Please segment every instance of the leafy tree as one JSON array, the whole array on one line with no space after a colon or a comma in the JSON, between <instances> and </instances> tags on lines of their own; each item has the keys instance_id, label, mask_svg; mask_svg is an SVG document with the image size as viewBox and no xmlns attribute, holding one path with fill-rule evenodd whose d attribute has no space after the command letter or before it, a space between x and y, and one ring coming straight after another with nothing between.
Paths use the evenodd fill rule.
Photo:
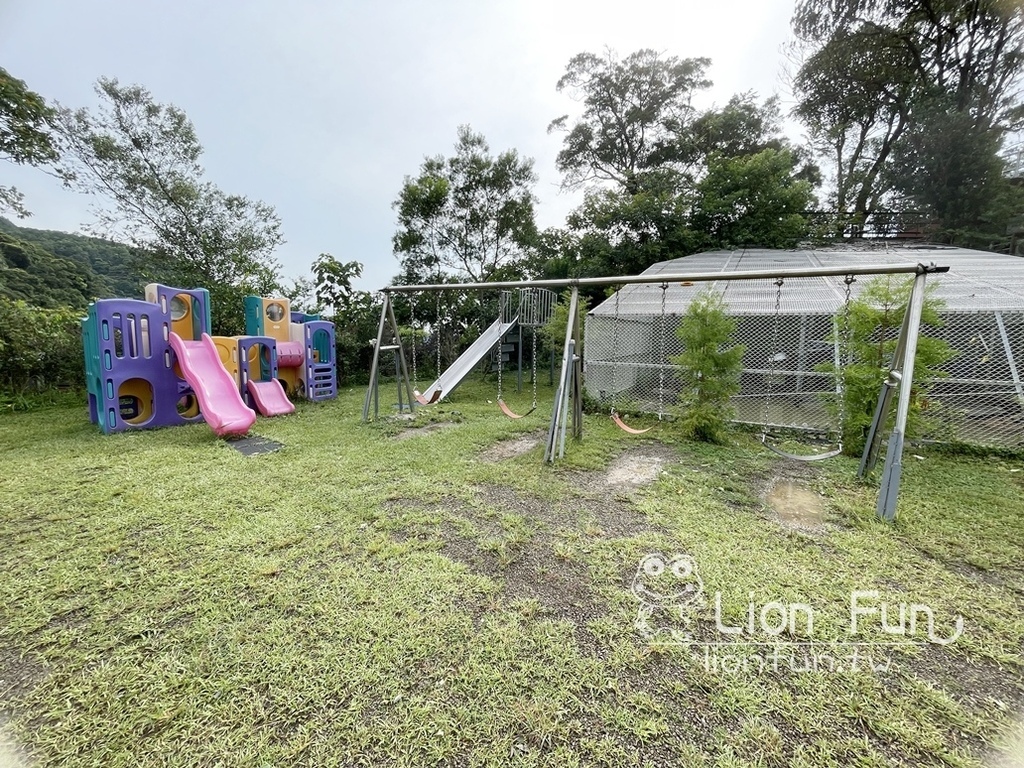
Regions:
<instances>
[{"instance_id":1,"label":"leafy tree","mask_svg":"<svg viewBox=\"0 0 1024 768\"><path fill-rule=\"evenodd\" d=\"M137 266L140 257L124 244L87 236L51 230L44 230L17 226L0 216L0 232L8 235L24 244L35 246L53 256L76 263L74 268L66 268L72 273L78 273L80 267L90 290L84 299L141 296L144 282ZM40 297L33 295L20 297L38 306L50 306ZM77 307L77 302L68 304Z\"/></svg>"},{"instance_id":2,"label":"leafy tree","mask_svg":"<svg viewBox=\"0 0 1024 768\"><path fill-rule=\"evenodd\" d=\"M723 438L733 414L729 399L739 392L744 346L731 343L736 329L736 321L728 315L721 295L709 289L698 294L690 304L680 323L677 333L683 347L682 354L669 358L671 362L679 367L678 376L681 383L680 401L682 408L679 422L683 433L688 438L709 442L720 442Z\"/></svg>"},{"instance_id":3,"label":"leafy tree","mask_svg":"<svg viewBox=\"0 0 1024 768\"><path fill-rule=\"evenodd\" d=\"M315 296L320 307L329 308L334 315L342 314L358 294L351 283L362 275L363 265L356 261L342 263L328 253L321 253L313 264L313 271L315 282Z\"/></svg>"},{"instance_id":4,"label":"leafy tree","mask_svg":"<svg viewBox=\"0 0 1024 768\"><path fill-rule=\"evenodd\" d=\"M425 159L416 178L407 177L394 206L398 213L399 228L393 239L393 250L402 263L402 282L416 283L445 271L477 281L487 280L499 269L525 257L536 236L533 187L536 181L532 160L520 157L515 150L507 150L494 158L484 137L467 126L460 126L454 155L447 158L439 155Z\"/></svg>"},{"instance_id":5,"label":"leafy tree","mask_svg":"<svg viewBox=\"0 0 1024 768\"><path fill-rule=\"evenodd\" d=\"M966 218L977 218L983 206L956 202L966 188L986 189L999 179L992 166L1005 132L1019 126L1022 115L1016 85L1024 55L1024 7L1005 0L833 0L799 0L793 20L794 30L807 55L793 83L799 100L796 113L806 122L816 148L832 164L835 178L834 206L857 223L879 210L907 205L925 208L938 218L939 229L958 228ZM956 170L922 184L925 174L942 169L952 151Z\"/></svg>"},{"instance_id":6,"label":"leafy tree","mask_svg":"<svg viewBox=\"0 0 1024 768\"><path fill-rule=\"evenodd\" d=\"M716 155L710 160L708 174L699 182L691 226L706 236L708 246L719 248L753 245L772 248L793 248L807 233L808 225L804 215L813 200L810 182L796 178L796 157L787 150L766 149L756 154L733 157Z\"/></svg>"},{"instance_id":7,"label":"leafy tree","mask_svg":"<svg viewBox=\"0 0 1024 768\"><path fill-rule=\"evenodd\" d=\"M102 104L96 111L61 109L56 120L75 188L109 201L110 206L97 209L98 229L133 244L144 256L145 276L186 287L206 287L211 293L215 332L229 334L242 331L244 295L275 293L279 288L279 268L271 253L282 241L280 222L272 206L241 196L229 195L203 179L202 150L191 122L180 108L155 102L150 93L139 85L121 86L116 79L100 79L95 87Z\"/></svg>"},{"instance_id":8,"label":"leafy tree","mask_svg":"<svg viewBox=\"0 0 1024 768\"><path fill-rule=\"evenodd\" d=\"M843 444L845 453L854 456L863 453L868 429L873 419L880 387L888 372L898 335L909 300L913 280L891 276L880 276L871 280L859 296L850 302L848 327L849 343L846 353L848 360L843 364L844 400ZM918 435L937 423L934 415L940 412L939 405L929 399L930 381L945 376L942 366L956 353L945 341L922 333L918 338L907 430L907 437ZM926 293L922 311L922 324L940 327L942 302ZM830 364L822 369L835 370Z\"/></svg>"},{"instance_id":9,"label":"leafy tree","mask_svg":"<svg viewBox=\"0 0 1024 768\"><path fill-rule=\"evenodd\" d=\"M53 163L59 156L50 132L50 122L54 114L43 98L29 89L24 82L11 76L5 69L0 68L0 158L16 164L43 165ZM0 213L10 210L20 217L27 217L31 213L24 207L22 194L15 188L0 186Z\"/></svg>"},{"instance_id":10,"label":"leafy tree","mask_svg":"<svg viewBox=\"0 0 1024 768\"><path fill-rule=\"evenodd\" d=\"M22 241L4 233L0 233L0 294L14 300L23 300L36 307L45 308L67 307L81 309L107 288L102 280L86 265L58 257L31 243Z\"/></svg>"},{"instance_id":11,"label":"leafy tree","mask_svg":"<svg viewBox=\"0 0 1024 768\"><path fill-rule=\"evenodd\" d=\"M751 157L765 151L788 152L790 181L776 186L759 188L760 202L774 189L786 192L784 201L771 201L771 209L792 210L798 188L790 183L797 177L817 184L818 170L790 147L781 132L781 118L777 98L759 103L754 93L737 94L723 107L700 112L691 105L695 93L711 84L704 76L710 60L669 58L650 50L640 50L619 61L610 51L602 57L586 52L573 57L557 86L583 103L583 113L572 123L567 115L553 121L548 130L565 131L564 145L556 160L566 188L586 188L585 200L566 220L574 251L571 263L563 257L560 268L570 267L571 274L583 276L641 272L657 261L687 255L710 243L723 242L722 234L702 231L723 214L707 215L709 187L700 188L714 162L720 165L725 159ZM755 238L767 242L779 239L775 233ZM695 205L704 204L703 217L695 217ZM708 183L721 186L721 177Z\"/></svg>"},{"instance_id":12,"label":"leafy tree","mask_svg":"<svg viewBox=\"0 0 1024 768\"><path fill-rule=\"evenodd\" d=\"M711 61L703 58L691 59L665 58L653 50L643 48L620 61L610 50L601 56L585 52L574 56L556 87L559 92L566 91L583 103L583 113L570 128L568 114L551 121L548 131L565 131L564 145L555 162L567 188L576 188L597 182L610 182L631 195L639 190L640 178L650 170L661 172L679 158L678 136L691 124L697 113L690 103L694 92L711 86L704 74Z\"/></svg>"}]
</instances>

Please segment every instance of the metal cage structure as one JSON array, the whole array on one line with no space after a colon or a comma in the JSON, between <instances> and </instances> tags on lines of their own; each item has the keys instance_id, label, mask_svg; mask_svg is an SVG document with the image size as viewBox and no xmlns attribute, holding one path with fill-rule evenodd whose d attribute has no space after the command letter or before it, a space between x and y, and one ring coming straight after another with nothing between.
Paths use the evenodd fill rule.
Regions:
<instances>
[{"instance_id":1,"label":"metal cage structure","mask_svg":"<svg viewBox=\"0 0 1024 768\"><path fill-rule=\"evenodd\" d=\"M842 275L786 278L781 295L777 345L773 340L776 288L771 279L749 281L669 282L664 293L664 315L660 284L630 284L589 312L586 325L586 390L591 397L622 410L654 414L670 413L679 396L678 369L670 360L683 351L676 331L692 300L706 288L721 293L728 313L736 320L735 342L744 346L740 392L732 399L736 422L823 435L835 428L835 404L839 396L834 370L841 357L839 326L842 322L846 289ZM751 271L837 269L873 264L897 266L939 260L951 269L929 280L928 299L937 302L941 324L921 323L921 337L946 341L953 356L940 366L943 376L931 379L921 440L1013 449L1024 446L1024 263L1019 257L939 246L877 244L873 247L786 251L756 250L704 253L656 264L643 274L652 277L690 271L732 273ZM906 276L860 277L850 285L853 300L863 295L873 279L903 282ZM881 331L893 340L899 332L898 322Z\"/></svg>"}]
</instances>

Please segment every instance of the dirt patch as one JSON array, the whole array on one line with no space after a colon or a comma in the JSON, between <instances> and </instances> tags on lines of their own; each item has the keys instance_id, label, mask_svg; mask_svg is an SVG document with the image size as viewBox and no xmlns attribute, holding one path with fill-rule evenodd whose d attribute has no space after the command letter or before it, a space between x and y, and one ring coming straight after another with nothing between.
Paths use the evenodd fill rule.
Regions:
<instances>
[{"instance_id":1,"label":"dirt patch","mask_svg":"<svg viewBox=\"0 0 1024 768\"><path fill-rule=\"evenodd\" d=\"M825 529L825 503L822 497L799 480L777 478L765 496L765 501L775 513L780 523L786 528L809 533L822 533Z\"/></svg>"},{"instance_id":2,"label":"dirt patch","mask_svg":"<svg viewBox=\"0 0 1024 768\"><path fill-rule=\"evenodd\" d=\"M479 460L490 463L494 463L514 458L525 454L542 444L544 437L543 433L532 433L510 440L500 441L480 454Z\"/></svg>"},{"instance_id":3,"label":"dirt patch","mask_svg":"<svg viewBox=\"0 0 1024 768\"><path fill-rule=\"evenodd\" d=\"M637 488L655 482L666 464L677 459L675 453L665 446L654 444L640 447L626 452L615 459L608 468L605 474L605 484L621 488Z\"/></svg>"},{"instance_id":4,"label":"dirt patch","mask_svg":"<svg viewBox=\"0 0 1024 768\"><path fill-rule=\"evenodd\" d=\"M8 648L0 648L0 716L4 711L5 703L20 698L34 688L46 678L46 669L40 662L20 656L15 650Z\"/></svg>"},{"instance_id":5,"label":"dirt patch","mask_svg":"<svg viewBox=\"0 0 1024 768\"><path fill-rule=\"evenodd\" d=\"M396 434L394 438L397 441L403 441L414 437L433 433L447 429L456 426L456 422L436 422L420 427L410 428Z\"/></svg>"}]
</instances>

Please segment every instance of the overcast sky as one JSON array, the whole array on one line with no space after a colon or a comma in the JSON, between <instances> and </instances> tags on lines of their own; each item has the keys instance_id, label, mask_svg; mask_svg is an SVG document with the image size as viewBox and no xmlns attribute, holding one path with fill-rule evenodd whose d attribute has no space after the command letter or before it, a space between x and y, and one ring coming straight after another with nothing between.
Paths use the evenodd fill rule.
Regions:
<instances>
[{"instance_id":1,"label":"overcast sky","mask_svg":"<svg viewBox=\"0 0 1024 768\"><path fill-rule=\"evenodd\" d=\"M391 206L406 175L415 175L425 155L450 154L459 124L469 124L487 138L494 153L512 148L536 161L539 226L559 226L578 199L559 192L554 162L562 136L545 132L551 119L579 108L554 87L573 54L610 48L622 55L646 47L679 57L708 56L714 85L701 106L724 103L732 93L748 90L787 97L781 73L793 0L441 0L414 2L410 0L221 0L158 2L135 0L0 0L0 65L48 99L71 107L94 106L93 82L102 75L147 87L158 101L175 103L188 114L204 147L207 178L225 191L264 200L277 208L287 243L276 253L287 276L304 275L319 252L365 263L363 289L379 288L398 271L390 245L396 222ZM91 219L88 198L65 191L42 172L1 164L0 183L18 185L35 215L23 225L79 232Z\"/></svg>"}]
</instances>

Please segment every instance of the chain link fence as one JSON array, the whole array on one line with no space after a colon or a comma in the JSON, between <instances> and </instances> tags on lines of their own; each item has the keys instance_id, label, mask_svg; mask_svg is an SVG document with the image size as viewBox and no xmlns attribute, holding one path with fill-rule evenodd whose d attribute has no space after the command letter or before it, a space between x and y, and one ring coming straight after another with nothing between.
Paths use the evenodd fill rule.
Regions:
<instances>
[{"instance_id":1,"label":"chain link fence","mask_svg":"<svg viewBox=\"0 0 1024 768\"><path fill-rule=\"evenodd\" d=\"M628 285L589 313L585 332L586 388L589 395L604 406L618 411L668 415L679 410L680 368L671 361L683 351L677 330L690 302L705 288L722 294L728 312L736 322L734 342L744 346L739 394L732 398L735 422L771 429L800 430L822 438L839 432L841 382L836 373L847 361L844 331L846 299L843 277L787 278L780 291L773 280L744 280L694 284ZM1024 392L1019 367L1024 360L1024 264L1010 257L951 249L934 249L926 255L920 248L837 254L812 251L703 254L657 265L647 273L734 271L929 261L953 266L949 274L928 278L943 323L938 327L922 324L921 336L944 340L952 350L952 357L940 367L944 375L929 381L923 404L925 432L917 437L933 441L1008 448L1024 446ZM850 289L854 300L865 291L872 278L860 276ZM875 332L893 340L899 333L899 321Z\"/></svg>"}]
</instances>

